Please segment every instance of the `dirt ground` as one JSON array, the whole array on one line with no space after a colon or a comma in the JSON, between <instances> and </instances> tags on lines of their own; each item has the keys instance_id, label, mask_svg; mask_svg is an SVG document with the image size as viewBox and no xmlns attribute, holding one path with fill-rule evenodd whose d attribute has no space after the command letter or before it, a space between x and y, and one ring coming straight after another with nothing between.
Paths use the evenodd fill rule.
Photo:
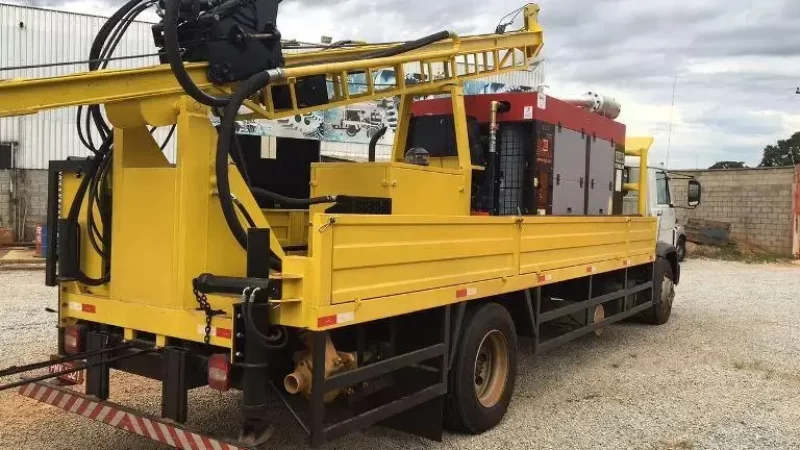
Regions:
<instances>
[{"instance_id":1,"label":"dirt ground","mask_svg":"<svg viewBox=\"0 0 800 450\"><path fill-rule=\"evenodd\" d=\"M531 355L529 342L521 341L519 374L514 398L505 420L496 428L480 436L447 434L441 444L376 427L341 438L325 447L331 449L381 448L392 449L504 449L511 448L574 449L800 449L800 286L800 267L791 265L749 264L692 259L684 264L671 322L659 327L628 323L608 327L600 338L589 336L542 355ZM34 449L151 450L167 448L135 436L57 410L9 392L0 393L0 450ZM0 272L0 368L45 358L55 347L55 317L43 310L55 304L56 292L43 286L42 272ZM238 394L223 394L204 388L190 392L190 425L222 436L236 434ZM160 385L140 378L115 373L112 380L112 400L152 413L159 412ZM277 399L273 399L276 434L266 448L306 448L303 433Z\"/></svg>"}]
</instances>

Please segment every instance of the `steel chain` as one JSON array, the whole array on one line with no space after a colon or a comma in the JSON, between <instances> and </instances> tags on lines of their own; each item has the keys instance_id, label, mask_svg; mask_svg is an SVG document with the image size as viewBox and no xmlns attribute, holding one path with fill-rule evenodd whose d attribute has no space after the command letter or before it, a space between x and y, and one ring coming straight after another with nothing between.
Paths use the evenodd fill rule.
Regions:
<instances>
[{"instance_id":1,"label":"steel chain","mask_svg":"<svg viewBox=\"0 0 800 450\"><path fill-rule=\"evenodd\" d=\"M193 292L199 305L198 310L202 310L205 314L205 319L206 325L204 331L204 343L209 345L212 328L211 325L212 319L216 312L211 307L206 295L200 292L197 286L196 279L193 283Z\"/></svg>"}]
</instances>

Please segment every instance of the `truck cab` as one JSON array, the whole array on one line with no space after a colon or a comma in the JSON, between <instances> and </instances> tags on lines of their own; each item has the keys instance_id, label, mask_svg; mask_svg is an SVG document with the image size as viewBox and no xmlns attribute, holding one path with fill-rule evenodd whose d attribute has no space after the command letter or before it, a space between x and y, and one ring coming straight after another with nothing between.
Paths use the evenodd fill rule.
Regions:
<instances>
[{"instance_id":1,"label":"truck cab","mask_svg":"<svg viewBox=\"0 0 800 450\"><path fill-rule=\"evenodd\" d=\"M684 226L678 223L676 212L677 208L687 207L692 208L697 206L700 201L700 183L695 180L690 180L690 188L687 193L686 206L676 206L671 187L670 179L675 177L664 167L648 166L648 187L646 203L646 209L650 216L658 217L658 242L666 243L675 247L678 255L678 260L682 261L686 255L686 235ZM639 179L639 159L634 157L626 157L623 177L625 183L636 183ZM638 191L625 191L623 201L623 214L636 214L638 197ZM639 139L645 138L630 138L625 146L630 146ZM682 174L680 178L686 178Z\"/></svg>"}]
</instances>

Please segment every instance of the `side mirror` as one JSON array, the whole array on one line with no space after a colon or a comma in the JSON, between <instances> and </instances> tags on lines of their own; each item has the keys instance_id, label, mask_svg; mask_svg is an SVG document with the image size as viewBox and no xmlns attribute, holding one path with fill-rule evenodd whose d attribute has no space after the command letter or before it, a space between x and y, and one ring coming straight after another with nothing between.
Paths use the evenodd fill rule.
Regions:
<instances>
[{"instance_id":1,"label":"side mirror","mask_svg":"<svg viewBox=\"0 0 800 450\"><path fill-rule=\"evenodd\" d=\"M699 181L692 179L688 181L687 202L688 206L695 207L699 205L701 201L701 185Z\"/></svg>"}]
</instances>

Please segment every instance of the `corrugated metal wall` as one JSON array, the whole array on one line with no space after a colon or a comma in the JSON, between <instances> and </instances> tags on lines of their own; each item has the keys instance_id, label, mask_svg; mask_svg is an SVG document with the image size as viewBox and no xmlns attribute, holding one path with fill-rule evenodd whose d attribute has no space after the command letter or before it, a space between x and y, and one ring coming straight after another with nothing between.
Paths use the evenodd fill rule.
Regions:
<instances>
[{"instance_id":1,"label":"corrugated metal wall","mask_svg":"<svg viewBox=\"0 0 800 450\"><path fill-rule=\"evenodd\" d=\"M105 18L100 17L5 4L0 4L0 67L13 67L60 62L82 61L88 58L89 50L96 33L105 22ZM17 142L16 167L28 169L45 169L50 160L63 159L69 156L86 156L88 153L81 144L76 133L76 108L65 108L43 112L35 115L0 119L0 142ZM149 54L155 51L152 43L151 24L137 21L131 25L113 56L123 56ZM50 77L88 70L86 64L5 71L0 72L0 79ZM158 64L157 57L110 61L109 68L129 68ZM155 136L161 143L169 130L165 128L156 131ZM165 150L169 159L174 162L174 142Z\"/></svg>"}]
</instances>

